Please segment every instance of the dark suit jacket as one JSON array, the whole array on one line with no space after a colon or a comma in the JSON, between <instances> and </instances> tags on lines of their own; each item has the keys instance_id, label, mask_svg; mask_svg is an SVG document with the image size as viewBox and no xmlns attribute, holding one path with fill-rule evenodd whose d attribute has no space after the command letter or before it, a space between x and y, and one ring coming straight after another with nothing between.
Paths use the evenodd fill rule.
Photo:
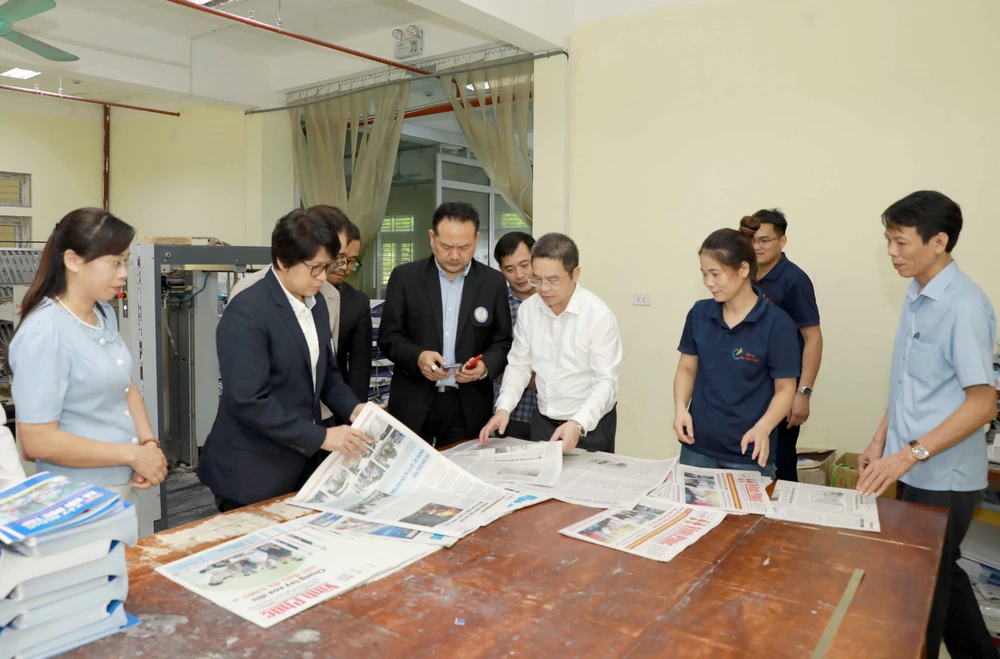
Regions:
<instances>
[{"instance_id":1,"label":"dark suit jacket","mask_svg":"<svg viewBox=\"0 0 1000 659\"><path fill-rule=\"evenodd\" d=\"M340 294L340 320L337 356L337 366L356 397L363 401L367 400L370 380L372 357L372 343L373 331L370 300L366 295L345 282L338 287Z\"/></svg>"},{"instance_id":2,"label":"dark suit jacket","mask_svg":"<svg viewBox=\"0 0 1000 659\"><path fill-rule=\"evenodd\" d=\"M327 429L321 425L320 401L346 419L360 402L343 381L334 360L327 305L321 295L312 310L320 347L314 390L307 342L289 302L273 271L258 285L248 288L228 304L217 328L217 349L223 388L216 419L202 451L198 476L216 496L243 504L251 504L294 491L301 486L309 459L320 450Z\"/></svg>"},{"instance_id":3,"label":"dark suit jacket","mask_svg":"<svg viewBox=\"0 0 1000 659\"><path fill-rule=\"evenodd\" d=\"M433 256L394 268L389 279L379 333L379 347L394 364L388 407L388 412L417 433L421 431L434 397L436 384L423 376L417 365L418 356L425 350L443 351L443 316L439 272ZM512 341L512 326L505 279L501 273L473 260L464 284L458 319L456 341L456 362L464 362L481 353L490 376L484 380L458 385L469 438L476 436L492 415L493 400L492 381L502 373ZM475 318L474 310L481 307L487 311L487 318L481 322Z\"/></svg>"}]
</instances>

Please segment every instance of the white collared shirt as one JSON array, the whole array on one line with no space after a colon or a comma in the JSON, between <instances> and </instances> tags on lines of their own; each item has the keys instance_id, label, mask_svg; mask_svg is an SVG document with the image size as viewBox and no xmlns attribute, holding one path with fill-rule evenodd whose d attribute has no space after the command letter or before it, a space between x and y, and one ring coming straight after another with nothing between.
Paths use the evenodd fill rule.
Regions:
<instances>
[{"instance_id":1,"label":"white collared shirt","mask_svg":"<svg viewBox=\"0 0 1000 659\"><path fill-rule=\"evenodd\" d=\"M543 415L556 420L574 420L582 425L587 432L594 430L603 416L612 410L617 400L619 371L622 358L621 338L614 313L601 299L578 284L564 312L557 317L538 294L523 302L519 308L512 346L496 407L509 411L515 408L534 371L539 410Z\"/></svg>"},{"instance_id":2,"label":"white collared shirt","mask_svg":"<svg viewBox=\"0 0 1000 659\"><path fill-rule=\"evenodd\" d=\"M315 298L311 296L304 298L304 302L298 299L285 288L280 279L276 277L291 306L293 312L299 323L305 338L309 351L312 368L311 370L313 379L314 389L316 385L316 373L320 350L318 335L312 310L316 303Z\"/></svg>"}]
</instances>

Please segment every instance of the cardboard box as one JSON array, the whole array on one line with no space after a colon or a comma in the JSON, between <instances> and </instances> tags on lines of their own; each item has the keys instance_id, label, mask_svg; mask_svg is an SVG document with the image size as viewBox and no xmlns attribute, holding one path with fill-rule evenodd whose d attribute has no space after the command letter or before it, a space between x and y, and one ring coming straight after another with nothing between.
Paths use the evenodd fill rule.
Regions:
<instances>
[{"instance_id":1,"label":"cardboard box","mask_svg":"<svg viewBox=\"0 0 1000 659\"><path fill-rule=\"evenodd\" d=\"M836 450L830 449L797 448L797 454L800 464L797 470L798 482L825 486L829 484L831 469L836 460ZM803 467L801 463L804 458L814 462L813 466Z\"/></svg>"},{"instance_id":2,"label":"cardboard box","mask_svg":"<svg viewBox=\"0 0 1000 659\"><path fill-rule=\"evenodd\" d=\"M856 489L859 480L858 463L859 453L843 453L836 461L832 467L830 484L834 487L848 489ZM885 498L895 499L896 495L896 485L894 482L881 496Z\"/></svg>"}]
</instances>

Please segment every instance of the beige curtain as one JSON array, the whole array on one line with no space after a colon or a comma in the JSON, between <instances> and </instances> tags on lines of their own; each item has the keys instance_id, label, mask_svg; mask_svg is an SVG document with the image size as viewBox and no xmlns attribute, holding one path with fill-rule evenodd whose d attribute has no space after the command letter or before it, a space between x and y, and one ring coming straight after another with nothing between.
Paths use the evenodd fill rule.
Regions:
<instances>
[{"instance_id":1,"label":"beige curtain","mask_svg":"<svg viewBox=\"0 0 1000 659\"><path fill-rule=\"evenodd\" d=\"M533 213L532 170L528 148L528 140L533 62L500 65L485 70L441 76L462 132L487 174L506 200L530 225Z\"/></svg>"},{"instance_id":2,"label":"beige curtain","mask_svg":"<svg viewBox=\"0 0 1000 659\"><path fill-rule=\"evenodd\" d=\"M383 219L389 195L408 97L409 82L399 84L332 99L290 110L295 178L305 205L327 204L341 208L360 229L362 236L362 253L370 245ZM348 194L348 173L350 177L350 190ZM305 134L301 131L304 117Z\"/></svg>"}]
</instances>

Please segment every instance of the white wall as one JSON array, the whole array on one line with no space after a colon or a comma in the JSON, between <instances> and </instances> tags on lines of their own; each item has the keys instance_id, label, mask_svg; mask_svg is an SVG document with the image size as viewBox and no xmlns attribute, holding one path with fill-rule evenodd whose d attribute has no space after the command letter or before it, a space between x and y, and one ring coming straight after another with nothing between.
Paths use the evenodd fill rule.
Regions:
<instances>
[{"instance_id":1,"label":"white wall","mask_svg":"<svg viewBox=\"0 0 1000 659\"><path fill-rule=\"evenodd\" d=\"M251 245L268 244L274 222L293 207L294 200L291 161L290 128L285 113L246 117L241 109L201 107L183 111L180 118L137 113L125 110L112 112L111 183L111 211L135 226L140 239L149 236L213 236L233 244Z\"/></svg>"},{"instance_id":2,"label":"white wall","mask_svg":"<svg viewBox=\"0 0 1000 659\"><path fill-rule=\"evenodd\" d=\"M103 150L102 109L96 107L0 91L0 171L32 174L31 209L0 207L0 215L31 217L32 239L45 241L55 225L68 211L87 206L101 206L103 198L102 158Z\"/></svg>"},{"instance_id":3,"label":"white wall","mask_svg":"<svg viewBox=\"0 0 1000 659\"><path fill-rule=\"evenodd\" d=\"M580 242L584 284L602 296L618 314L624 341L618 444L623 453L653 457L676 452L671 386L684 316L695 300L705 297L695 252L712 229L736 226L740 217L763 207L781 206L790 218L788 255L813 277L822 314L826 351L809 421L799 443L859 450L868 444L885 406L892 342L906 282L897 276L886 257L879 214L891 203L916 189L939 189L961 203L967 223L954 255L964 270L1000 304L995 184L1000 178L1000 88L996 84L1000 53L994 30L1000 23L1000 5L986 0L965 0L947 13L933 0L810 0L806 2L709 0L679 4L575 28L570 63L570 233ZM535 153L536 181L559 181L562 156L538 140ZM544 104L541 89L536 107L536 127L556 124L546 113L564 111L557 99ZM559 186L534 188L538 207L558 209ZM631 306L631 293L651 293L651 307Z\"/></svg>"}]
</instances>

